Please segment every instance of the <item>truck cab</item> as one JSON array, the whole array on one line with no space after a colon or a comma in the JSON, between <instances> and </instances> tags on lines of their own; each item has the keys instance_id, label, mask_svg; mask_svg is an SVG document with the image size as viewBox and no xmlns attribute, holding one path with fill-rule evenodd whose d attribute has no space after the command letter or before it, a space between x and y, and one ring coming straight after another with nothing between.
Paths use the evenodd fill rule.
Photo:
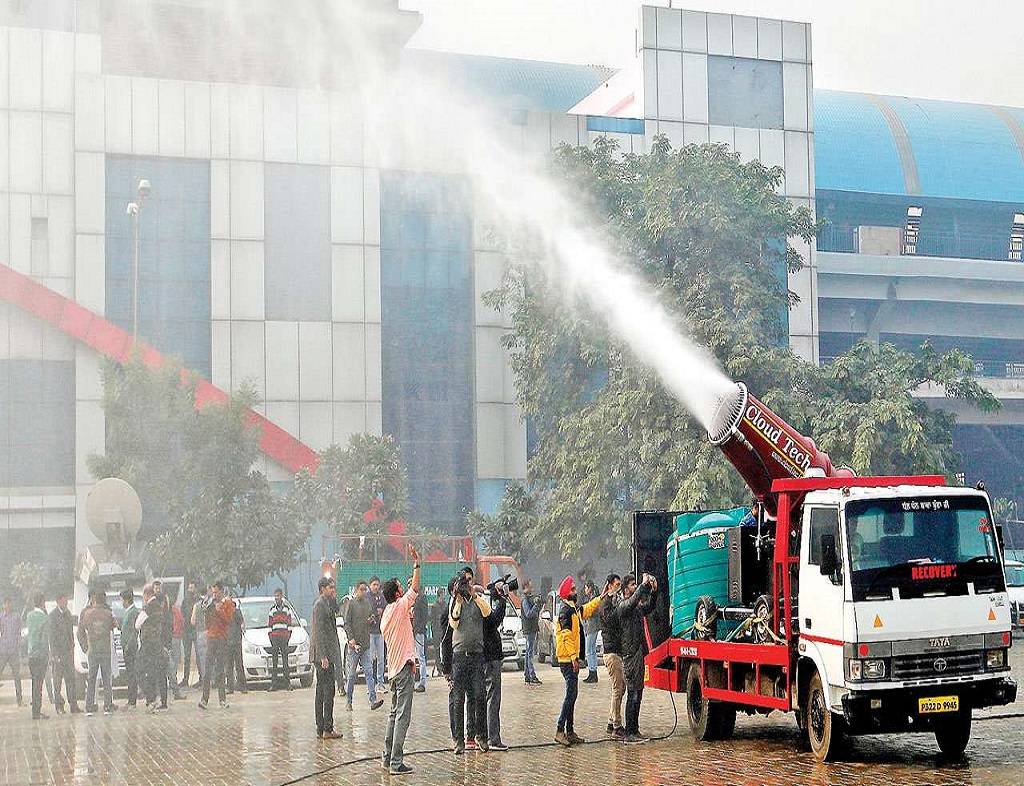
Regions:
<instances>
[{"instance_id":1,"label":"truck cab","mask_svg":"<svg viewBox=\"0 0 1024 786\"><path fill-rule=\"evenodd\" d=\"M799 561L794 622L798 633L797 704L809 701L813 674L821 685L820 702L831 717L819 717L817 727L808 729L812 745L826 743L833 725L854 733L934 730L943 750L969 735L971 709L1014 700L1015 686L1004 678L1009 669L1010 611L1002 561L987 494L976 489L939 486L898 485L889 487L847 487L809 491L799 509Z\"/></svg>"}]
</instances>

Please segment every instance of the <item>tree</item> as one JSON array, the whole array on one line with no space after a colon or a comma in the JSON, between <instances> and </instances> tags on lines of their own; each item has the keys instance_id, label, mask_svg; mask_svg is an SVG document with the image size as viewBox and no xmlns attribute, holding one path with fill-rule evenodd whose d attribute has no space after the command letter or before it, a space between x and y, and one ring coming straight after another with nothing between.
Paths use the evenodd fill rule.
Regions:
<instances>
[{"instance_id":1,"label":"tree","mask_svg":"<svg viewBox=\"0 0 1024 786\"><path fill-rule=\"evenodd\" d=\"M795 356L788 347L787 310L798 301L787 285L786 271L798 272L802 264L797 244L812 239L818 227L809 211L776 194L783 172L755 161L745 164L723 146L705 145L674 149L660 136L646 155L620 155L615 143L600 139L593 148L561 148L554 167L584 199L621 256L669 313L680 331L709 349L729 378L746 381L750 390L830 454L836 464L849 464L860 472L952 472L956 465L949 414L929 407L913 395L922 385L938 385L947 394L991 409L996 401L974 380L971 359L960 351L939 355L926 346L919 355L861 343L832 363L820 368ZM537 432L536 451L529 463L530 489L543 513L534 518L528 538L540 551L570 557L595 544L613 551L629 542L628 512L637 508L680 508L734 504L749 499L749 491L691 415L667 392L653 370L639 365L599 314L582 304L570 310L526 252L514 260L502 286L487 296L490 303L508 313L514 326L507 339L521 407Z\"/></svg>"},{"instance_id":2,"label":"tree","mask_svg":"<svg viewBox=\"0 0 1024 786\"><path fill-rule=\"evenodd\" d=\"M485 514L478 511L471 511L467 516L467 530L469 534L481 540L486 553L494 555L506 555L514 557L521 564L525 562L530 549L530 536L537 525L536 501L522 484L513 483L508 486L495 514Z\"/></svg>"},{"instance_id":3,"label":"tree","mask_svg":"<svg viewBox=\"0 0 1024 786\"><path fill-rule=\"evenodd\" d=\"M149 368L136 356L129 363L121 365L109 360L104 361L102 406L106 419L106 448L103 454L90 455L86 460L90 471L95 478L117 477L127 481L139 494L144 514L141 538L154 537L178 520L188 499L191 482L187 442L195 420L194 399L194 380L189 379L183 384L182 367L174 361L157 368Z\"/></svg>"},{"instance_id":4,"label":"tree","mask_svg":"<svg viewBox=\"0 0 1024 786\"><path fill-rule=\"evenodd\" d=\"M17 563L12 567L9 578L10 585L17 590L25 604L30 603L32 598L35 593L44 591L47 572L41 565L26 561Z\"/></svg>"},{"instance_id":5,"label":"tree","mask_svg":"<svg viewBox=\"0 0 1024 786\"><path fill-rule=\"evenodd\" d=\"M408 510L407 473L402 462L398 446L390 435L354 434L345 448L334 444L322 452L320 464L315 473L302 472L296 479L296 492L301 508L309 519L327 524L338 534L383 534L387 524L404 518Z\"/></svg>"},{"instance_id":6,"label":"tree","mask_svg":"<svg viewBox=\"0 0 1024 786\"><path fill-rule=\"evenodd\" d=\"M89 465L96 477L118 476L135 486L142 502L144 527L140 536L149 541L145 555L153 569L161 573L178 573L208 579L218 578L246 589L258 585L268 575L285 573L297 564L298 553L309 534L309 522L298 515L293 496L275 497L265 476L253 468L259 456L258 433L248 419L248 410L258 402L254 388L245 384L224 402L208 404L196 411L194 382L182 377L181 368L173 364L150 370L137 357L123 367L108 365L105 370L103 407L107 418L107 447L105 455L89 457Z\"/></svg>"}]
</instances>

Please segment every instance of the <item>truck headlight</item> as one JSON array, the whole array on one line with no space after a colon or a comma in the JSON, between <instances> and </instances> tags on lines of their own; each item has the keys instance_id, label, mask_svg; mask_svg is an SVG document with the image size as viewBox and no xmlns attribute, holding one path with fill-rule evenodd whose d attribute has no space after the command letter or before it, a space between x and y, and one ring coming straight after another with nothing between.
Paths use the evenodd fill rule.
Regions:
<instances>
[{"instance_id":1,"label":"truck headlight","mask_svg":"<svg viewBox=\"0 0 1024 786\"><path fill-rule=\"evenodd\" d=\"M258 648L247 639L243 639L243 650L246 654L255 655L259 652Z\"/></svg>"},{"instance_id":2,"label":"truck headlight","mask_svg":"<svg viewBox=\"0 0 1024 786\"><path fill-rule=\"evenodd\" d=\"M296 646L296 653L303 653L309 650L309 641L303 641Z\"/></svg>"},{"instance_id":3,"label":"truck headlight","mask_svg":"<svg viewBox=\"0 0 1024 786\"><path fill-rule=\"evenodd\" d=\"M1005 667L1006 663L1006 654L1005 650L1000 649L998 650L991 650L986 652L986 669L1000 669Z\"/></svg>"},{"instance_id":4,"label":"truck headlight","mask_svg":"<svg viewBox=\"0 0 1024 786\"><path fill-rule=\"evenodd\" d=\"M849 676L851 680L872 679L883 679L886 675L886 664L884 659L871 659L867 660L851 659L849 662Z\"/></svg>"}]
</instances>

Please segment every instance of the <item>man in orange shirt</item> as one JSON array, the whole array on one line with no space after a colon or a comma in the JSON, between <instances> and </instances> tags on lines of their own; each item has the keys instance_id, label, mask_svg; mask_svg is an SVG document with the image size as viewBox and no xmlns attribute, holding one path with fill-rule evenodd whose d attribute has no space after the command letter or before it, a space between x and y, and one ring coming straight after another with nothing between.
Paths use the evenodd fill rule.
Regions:
<instances>
[{"instance_id":1,"label":"man in orange shirt","mask_svg":"<svg viewBox=\"0 0 1024 786\"><path fill-rule=\"evenodd\" d=\"M381 618L381 631L385 641L387 656L387 676L390 681L392 700L381 765L393 775L404 775L412 772L412 768L403 763L405 739L410 725L415 683L418 679L419 669L425 668L425 664L418 662L411 618L413 607L420 590L420 571L419 556L415 548L410 548L409 552L414 564L410 588L404 593L399 578L391 578L383 587L384 598L387 603Z\"/></svg>"},{"instance_id":2,"label":"man in orange shirt","mask_svg":"<svg viewBox=\"0 0 1024 786\"><path fill-rule=\"evenodd\" d=\"M220 708L228 708L225 690L225 672L226 660L229 656L228 647L228 630L235 611L235 604L229 597L225 596L222 583L218 581L213 583L207 596L202 602L205 612L207 643L206 665L203 671L203 694L198 706L202 709L206 709L208 705L211 683L216 683Z\"/></svg>"}]
</instances>

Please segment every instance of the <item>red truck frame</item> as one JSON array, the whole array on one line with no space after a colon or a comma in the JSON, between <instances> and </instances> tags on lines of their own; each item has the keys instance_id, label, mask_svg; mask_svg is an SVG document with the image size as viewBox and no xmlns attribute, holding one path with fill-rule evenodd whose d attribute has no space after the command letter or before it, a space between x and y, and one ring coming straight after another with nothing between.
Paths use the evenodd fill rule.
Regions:
<instances>
[{"instance_id":1,"label":"red truck frame","mask_svg":"<svg viewBox=\"0 0 1024 786\"><path fill-rule=\"evenodd\" d=\"M691 663L699 663L701 688L706 699L767 710L789 711L798 707L793 694L799 634L792 630L792 589L793 567L798 567L802 504L807 493L816 490L905 485L942 486L947 481L940 475L907 476L787 478L774 480L771 489L777 501L777 512L771 594L773 610L773 630L783 633L785 644L765 644L670 638L651 649L645 660L645 686L675 692L685 692L686 673ZM762 691L762 677L776 677L782 675L783 695L765 695ZM754 692L746 688L747 678L752 672ZM709 676L712 672L717 678L709 685Z\"/></svg>"}]
</instances>

